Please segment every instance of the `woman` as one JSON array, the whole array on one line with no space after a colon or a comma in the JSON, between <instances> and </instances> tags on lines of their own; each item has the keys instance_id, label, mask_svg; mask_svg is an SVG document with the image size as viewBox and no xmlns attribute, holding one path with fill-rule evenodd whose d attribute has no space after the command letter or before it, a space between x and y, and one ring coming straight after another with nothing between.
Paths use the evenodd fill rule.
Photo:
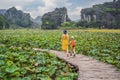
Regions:
<instances>
[{"instance_id":1,"label":"woman","mask_svg":"<svg viewBox=\"0 0 120 80\"><path fill-rule=\"evenodd\" d=\"M67 57L69 57L68 50L69 37L67 33L67 30L65 30L63 31L62 40L62 50L66 52L67 53Z\"/></svg>"}]
</instances>

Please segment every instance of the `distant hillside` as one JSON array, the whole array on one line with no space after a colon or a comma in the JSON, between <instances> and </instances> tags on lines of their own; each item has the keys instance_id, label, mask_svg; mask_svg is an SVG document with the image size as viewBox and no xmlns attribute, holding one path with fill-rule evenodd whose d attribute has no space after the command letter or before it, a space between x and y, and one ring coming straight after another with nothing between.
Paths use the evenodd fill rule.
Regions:
<instances>
[{"instance_id":1,"label":"distant hillside","mask_svg":"<svg viewBox=\"0 0 120 80\"><path fill-rule=\"evenodd\" d=\"M85 23L85 25L84 24L80 24L85 26L92 27L93 26L94 27L99 26L101 28L112 28L116 29L120 28L120 0L113 0L113 2L107 2L103 4L101 4L95 5L91 8L82 9L81 13L81 17L82 21L86 21L88 24Z\"/></svg>"},{"instance_id":2,"label":"distant hillside","mask_svg":"<svg viewBox=\"0 0 120 80\"><path fill-rule=\"evenodd\" d=\"M34 23L30 20L31 18L31 17L29 13L25 13L19 10L18 11L15 7L11 7L13 8L8 9L4 15L7 19L7 22L8 20L10 24L15 24L22 27L32 27L32 23Z\"/></svg>"},{"instance_id":3,"label":"distant hillside","mask_svg":"<svg viewBox=\"0 0 120 80\"><path fill-rule=\"evenodd\" d=\"M41 26L42 24L41 18L43 17L40 16L38 16L34 19L31 20Z\"/></svg>"},{"instance_id":4,"label":"distant hillside","mask_svg":"<svg viewBox=\"0 0 120 80\"><path fill-rule=\"evenodd\" d=\"M68 19L67 9L64 7L62 8L56 8L54 11L50 12L47 13L42 16L42 28L45 29L56 29L60 27L62 23L67 22L65 21L70 21L69 17Z\"/></svg>"},{"instance_id":5,"label":"distant hillside","mask_svg":"<svg viewBox=\"0 0 120 80\"><path fill-rule=\"evenodd\" d=\"M25 28L32 28L37 26L31 19L31 17L29 13L24 13L23 11L19 10L18 10L14 7L10 8L8 10L0 9L0 15L4 16L4 17L7 22L9 26L9 28L20 28L18 27Z\"/></svg>"}]
</instances>

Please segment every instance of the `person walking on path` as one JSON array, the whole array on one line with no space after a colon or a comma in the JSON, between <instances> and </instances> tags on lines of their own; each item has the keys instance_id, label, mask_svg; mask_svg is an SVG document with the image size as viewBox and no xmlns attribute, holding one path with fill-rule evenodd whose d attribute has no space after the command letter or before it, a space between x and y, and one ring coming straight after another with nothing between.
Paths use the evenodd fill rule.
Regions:
<instances>
[{"instance_id":1,"label":"person walking on path","mask_svg":"<svg viewBox=\"0 0 120 80\"><path fill-rule=\"evenodd\" d=\"M65 30L63 31L62 40L62 50L66 52L67 56L68 57L69 57L68 50L69 38L69 34L68 36L67 30Z\"/></svg>"},{"instance_id":2,"label":"person walking on path","mask_svg":"<svg viewBox=\"0 0 120 80\"><path fill-rule=\"evenodd\" d=\"M76 42L73 35L72 37L71 35L70 45L71 53L70 54L71 56L75 56L75 50Z\"/></svg>"}]
</instances>

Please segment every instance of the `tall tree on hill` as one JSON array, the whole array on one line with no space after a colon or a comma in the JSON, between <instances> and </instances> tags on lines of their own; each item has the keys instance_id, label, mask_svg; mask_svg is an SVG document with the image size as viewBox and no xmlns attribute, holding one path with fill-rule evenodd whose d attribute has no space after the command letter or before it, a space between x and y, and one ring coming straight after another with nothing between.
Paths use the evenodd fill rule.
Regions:
<instances>
[{"instance_id":1,"label":"tall tree on hill","mask_svg":"<svg viewBox=\"0 0 120 80\"><path fill-rule=\"evenodd\" d=\"M4 29L9 28L9 23L8 23L3 15L0 15L0 29Z\"/></svg>"}]
</instances>

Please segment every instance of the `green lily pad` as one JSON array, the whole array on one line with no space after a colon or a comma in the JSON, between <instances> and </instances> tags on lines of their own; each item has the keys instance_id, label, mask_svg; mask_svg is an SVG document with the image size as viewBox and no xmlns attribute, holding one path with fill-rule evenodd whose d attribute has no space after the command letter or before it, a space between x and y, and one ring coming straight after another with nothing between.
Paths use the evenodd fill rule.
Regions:
<instances>
[{"instance_id":1,"label":"green lily pad","mask_svg":"<svg viewBox=\"0 0 120 80\"><path fill-rule=\"evenodd\" d=\"M11 66L6 68L5 71L9 73L13 73L18 70L20 69L15 65L13 65Z\"/></svg>"},{"instance_id":2,"label":"green lily pad","mask_svg":"<svg viewBox=\"0 0 120 80\"><path fill-rule=\"evenodd\" d=\"M5 61L4 60L0 60L0 66L4 65L5 63Z\"/></svg>"},{"instance_id":3,"label":"green lily pad","mask_svg":"<svg viewBox=\"0 0 120 80\"><path fill-rule=\"evenodd\" d=\"M29 77L26 77L22 78L22 80L31 80L31 78Z\"/></svg>"}]
</instances>

